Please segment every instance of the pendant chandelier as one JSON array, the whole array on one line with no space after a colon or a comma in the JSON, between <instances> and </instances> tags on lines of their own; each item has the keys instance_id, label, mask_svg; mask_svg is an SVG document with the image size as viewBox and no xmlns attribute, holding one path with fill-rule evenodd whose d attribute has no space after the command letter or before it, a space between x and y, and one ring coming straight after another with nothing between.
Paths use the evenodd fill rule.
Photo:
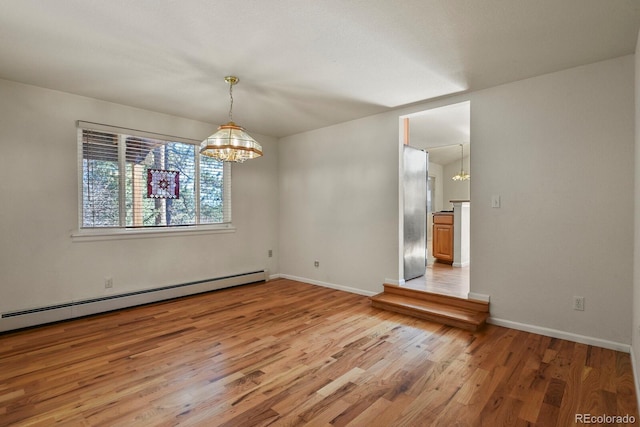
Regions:
<instances>
[{"instance_id":1,"label":"pendant chandelier","mask_svg":"<svg viewBox=\"0 0 640 427\"><path fill-rule=\"evenodd\" d=\"M463 165L464 151L463 144L460 144L461 148L461 167L460 172L451 178L455 181L465 181L470 180L470 175L464 171Z\"/></svg>"},{"instance_id":2,"label":"pendant chandelier","mask_svg":"<svg viewBox=\"0 0 640 427\"><path fill-rule=\"evenodd\" d=\"M224 79L229 85L230 106L229 111L229 122L219 126L217 131L206 139L200 145L200 153L220 161L241 163L247 160L262 156L262 147L251 136L247 134L243 128L234 123L232 118L233 98L232 87L240 81L236 76L228 76Z\"/></svg>"}]
</instances>

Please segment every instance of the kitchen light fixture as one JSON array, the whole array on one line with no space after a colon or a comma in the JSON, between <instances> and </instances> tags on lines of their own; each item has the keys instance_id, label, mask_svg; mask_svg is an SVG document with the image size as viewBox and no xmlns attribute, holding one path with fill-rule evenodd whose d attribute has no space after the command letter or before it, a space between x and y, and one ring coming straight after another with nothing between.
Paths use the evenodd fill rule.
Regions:
<instances>
[{"instance_id":1,"label":"kitchen light fixture","mask_svg":"<svg viewBox=\"0 0 640 427\"><path fill-rule=\"evenodd\" d=\"M225 162L236 162L241 163L246 160L256 158L262 156L262 147L251 136L247 134L243 128L234 123L232 118L233 98L232 90L233 86L239 82L238 77L232 76L226 76L225 80L229 85L230 104L229 115L229 122L219 126L217 131L206 139L200 145L200 154Z\"/></svg>"},{"instance_id":2,"label":"kitchen light fixture","mask_svg":"<svg viewBox=\"0 0 640 427\"><path fill-rule=\"evenodd\" d=\"M464 171L463 166L464 151L463 144L460 144L461 148L461 168L460 172L451 178L455 181L465 181L470 180L470 175Z\"/></svg>"}]
</instances>

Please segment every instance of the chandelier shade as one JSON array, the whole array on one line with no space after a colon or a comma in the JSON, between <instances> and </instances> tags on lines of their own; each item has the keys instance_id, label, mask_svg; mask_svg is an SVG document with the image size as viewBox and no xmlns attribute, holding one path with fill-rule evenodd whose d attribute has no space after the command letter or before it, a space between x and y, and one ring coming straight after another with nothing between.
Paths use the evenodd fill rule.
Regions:
<instances>
[{"instance_id":1,"label":"chandelier shade","mask_svg":"<svg viewBox=\"0 0 640 427\"><path fill-rule=\"evenodd\" d=\"M202 142L200 146L200 153L204 155L220 161L241 163L247 160L256 158L262 156L262 147L249 135L245 132L243 128L231 121L227 123L219 126L217 131Z\"/></svg>"},{"instance_id":2,"label":"chandelier shade","mask_svg":"<svg viewBox=\"0 0 640 427\"><path fill-rule=\"evenodd\" d=\"M261 145L257 142L240 126L233 122L232 118L233 100L232 88L240 80L234 76L228 76L224 79L229 85L230 104L229 115L230 122L219 126L216 132L204 140L200 145L200 154L220 161L241 163L247 160L256 158L263 155Z\"/></svg>"}]
</instances>

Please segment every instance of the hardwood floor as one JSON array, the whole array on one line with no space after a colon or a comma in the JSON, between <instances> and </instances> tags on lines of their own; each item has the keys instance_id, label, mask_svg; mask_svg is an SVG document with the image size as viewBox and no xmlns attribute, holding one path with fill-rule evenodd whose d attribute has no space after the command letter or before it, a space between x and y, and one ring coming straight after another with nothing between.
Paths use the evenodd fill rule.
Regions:
<instances>
[{"instance_id":1,"label":"hardwood floor","mask_svg":"<svg viewBox=\"0 0 640 427\"><path fill-rule=\"evenodd\" d=\"M434 293L459 297L466 298L469 292L469 271L470 267L454 267L450 265L437 262L433 262L430 260L426 268L425 275L421 277L407 281L403 286L408 288L421 290Z\"/></svg>"},{"instance_id":2,"label":"hardwood floor","mask_svg":"<svg viewBox=\"0 0 640 427\"><path fill-rule=\"evenodd\" d=\"M179 425L230 426L525 426L573 426L576 414L607 415L631 415L638 419L631 365L627 354L490 325L474 333L372 308L367 297L282 279L246 286L0 335L0 425L161 426Z\"/></svg>"}]
</instances>

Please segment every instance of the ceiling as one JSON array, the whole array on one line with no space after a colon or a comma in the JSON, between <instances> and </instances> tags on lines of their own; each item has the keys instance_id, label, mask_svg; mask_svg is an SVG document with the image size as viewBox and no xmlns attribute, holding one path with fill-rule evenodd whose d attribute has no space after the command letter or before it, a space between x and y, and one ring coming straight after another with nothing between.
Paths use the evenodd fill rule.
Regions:
<instances>
[{"instance_id":1,"label":"ceiling","mask_svg":"<svg viewBox=\"0 0 640 427\"><path fill-rule=\"evenodd\" d=\"M470 155L470 119L471 109L470 102L466 101L413 114L409 118L409 137L410 145L416 148L424 149L429 152L429 162L446 165L454 161L460 161L461 153L460 143L464 145L464 156Z\"/></svg>"},{"instance_id":2,"label":"ceiling","mask_svg":"<svg viewBox=\"0 0 640 427\"><path fill-rule=\"evenodd\" d=\"M0 0L0 78L218 124L228 121L229 97L224 75L236 74L241 81L234 89L234 119L250 132L280 137L334 124L457 92L476 90L559 70L633 53L640 24L640 2L636 0L537 0L533 1L479 0L330 0L316 1L282 0Z\"/></svg>"},{"instance_id":3,"label":"ceiling","mask_svg":"<svg viewBox=\"0 0 640 427\"><path fill-rule=\"evenodd\" d=\"M460 144L445 146L427 150L429 154L429 162L438 164L445 166L455 162L459 171L461 164L460 162L462 154ZM464 143L464 157L468 157L470 154L470 143Z\"/></svg>"}]
</instances>

